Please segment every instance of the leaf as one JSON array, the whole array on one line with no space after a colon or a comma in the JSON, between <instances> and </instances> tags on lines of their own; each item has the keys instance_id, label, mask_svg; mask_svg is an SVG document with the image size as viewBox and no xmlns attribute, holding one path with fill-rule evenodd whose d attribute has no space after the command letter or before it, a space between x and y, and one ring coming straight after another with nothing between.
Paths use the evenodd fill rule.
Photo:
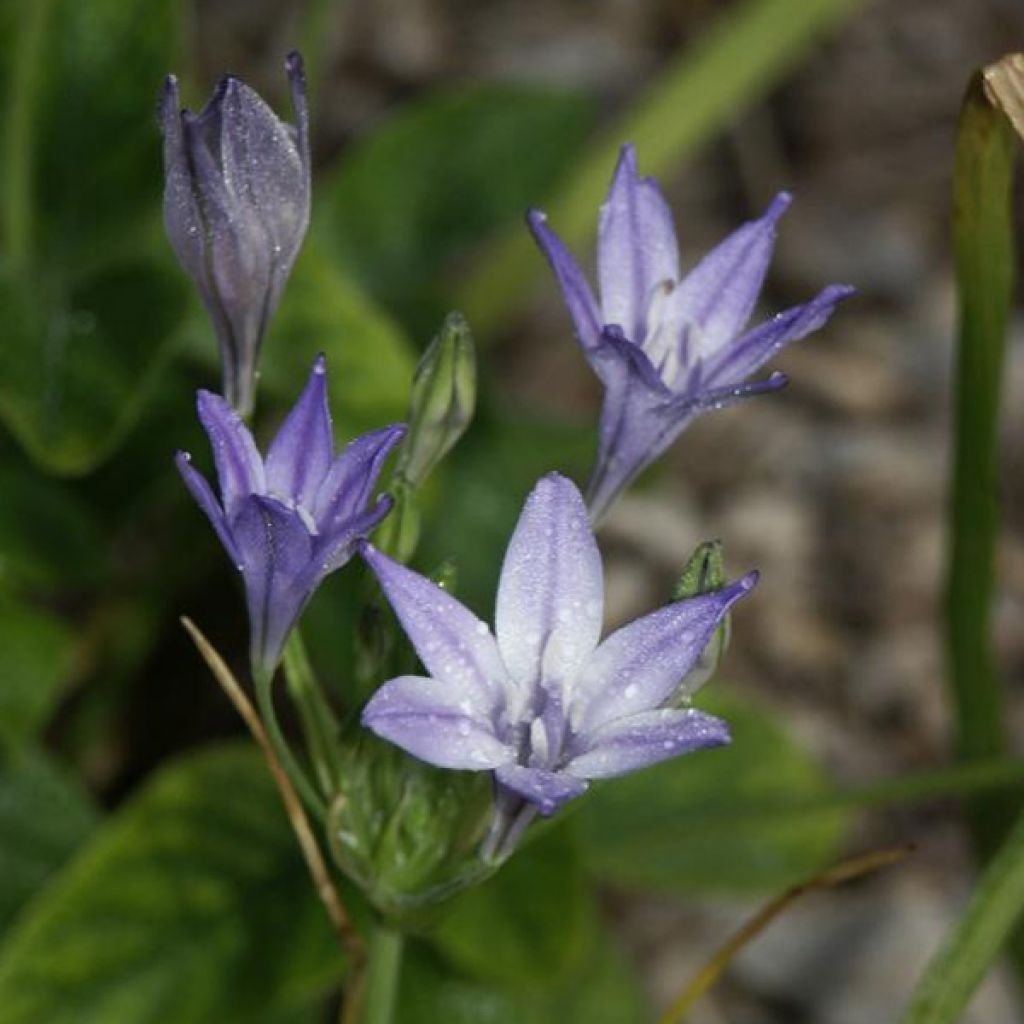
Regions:
<instances>
[{"instance_id":1,"label":"leaf","mask_svg":"<svg viewBox=\"0 0 1024 1024\"><path fill-rule=\"evenodd\" d=\"M172 62L177 37L178 5L166 0L43 0L20 6L15 19L16 54L4 67L5 127L0 175L0 212L5 258L0 268L0 313L5 329L4 358L0 363L0 417L36 461L56 473L77 474L89 471L113 449L141 409L181 315L184 281L159 230L160 140L153 113L156 88Z\"/></svg>"},{"instance_id":2,"label":"leaf","mask_svg":"<svg viewBox=\"0 0 1024 1024\"><path fill-rule=\"evenodd\" d=\"M660 175L674 169L708 139L731 124L740 113L769 92L786 75L821 36L840 25L859 5L859 0L806 0L795 6L791 0L748 0L731 6L698 43L675 60L623 118L589 147L553 193L538 191L528 202L545 208L553 226L571 248L581 250L595 234L598 211L611 179L618 147L627 141L636 145L644 174ZM544 262L524 229L512 229L475 262L473 271L460 280L453 304L466 315L484 345L546 270Z\"/></svg>"},{"instance_id":3,"label":"leaf","mask_svg":"<svg viewBox=\"0 0 1024 1024\"><path fill-rule=\"evenodd\" d=\"M902 1019L905 1024L953 1024L960 1019L972 995L992 966L1000 950L1024 912L1024 817L1021 817L981 878L962 917L919 981L906 1014Z\"/></svg>"},{"instance_id":4,"label":"leaf","mask_svg":"<svg viewBox=\"0 0 1024 1024\"><path fill-rule=\"evenodd\" d=\"M183 1024L279 1019L321 998L340 975L340 963L332 933L314 895L268 774L250 747L229 745L208 749L168 765L112 817L21 918L0 951L0 999L6 1024L92 1020L112 1024L167 1021Z\"/></svg>"},{"instance_id":5,"label":"leaf","mask_svg":"<svg viewBox=\"0 0 1024 1024\"><path fill-rule=\"evenodd\" d=\"M838 806L813 807L814 799L830 792L825 773L777 727L766 714L734 697L725 698L719 693L700 704L729 721L733 739L730 746L679 758L597 787L578 812L585 862L596 879L620 885L686 894L709 892L726 894L773 891L815 872L833 859L848 821L849 807ZM813 805L785 815L778 814L777 802L792 804L803 799Z\"/></svg>"},{"instance_id":6,"label":"leaf","mask_svg":"<svg viewBox=\"0 0 1024 1024\"><path fill-rule=\"evenodd\" d=\"M644 1024L650 1017L640 986L632 970L605 935L598 930L591 954L585 962L555 989L508 990L451 971L421 944L410 944L403 965L396 1024L584 1024Z\"/></svg>"},{"instance_id":7,"label":"leaf","mask_svg":"<svg viewBox=\"0 0 1024 1024\"><path fill-rule=\"evenodd\" d=\"M15 746L35 737L46 721L61 693L74 659L74 638L72 632L59 618L8 598L0 597L0 749Z\"/></svg>"},{"instance_id":8,"label":"leaf","mask_svg":"<svg viewBox=\"0 0 1024 1024\"><path fill-rule=\"evenodd\" d=\"M453 259L497 228L516 219L566 171L592 123L591 104L580 95L533 87L489 84L458 88L407 105L348 154L329 190L331 240L366 287L426 339L448 311L438 294L440 284L453 268Z\"/></svg>"},{"instance_id":9,"label":"leaf","mask_svg":"<svg viewBox=\"0 0 1024 1024\"><path fill-rule=\"evenodd\" d=\"M22 905L42 887L52 873L63 865L92 831L97 821L97 814L86 794L45 755L31 748L9 757L0 765L0 879L0 931L6 928Z\"/></svg>"},{"instance_id":10,"label":"leaf","mask_svg":"<svg viewBox=\"0 0 1024 1024\"><path fill-rule=\"evenodd\" d=\"M101 573L101 537L95 515L79 493L68 483L41 476L19 460L0 463L0 571L0 590L51 590L95 582Z\"/></svg>"},{"instance_id":11,"label":"leaf","mask_svg":"<svg viewBox=\"0 0 1024 1024\"><path fill-rule=\"evenodd\" d=\"M400 328L378 308L313 239L308 239L296 266L264 349L261 384L289 403L293 402L308 374L317 351L326 353L331 405L338 437L347 439L354 434L400 420L405 413L415 362L414 350Z\"/></svg>"},{"instance_id":12,"label":"leaf","mask_svg":"<svg viewBox=\"0 0 1024 1024\"><path fill-rule=\"evenodd\" d=\"M996 580L996 547L999 528L999 485L998 428L1007 323L1012 296L1015 258L1012 178L1015 143L1010 122L986 95L985 74L975 74L964 99L957 131L953 187L953 240L960 310L954 385L953 458L946 611L950 664L950 687L955 706L959 754L966 759L1002 755L1008 748L1004 690L993 646L992 609ZM983 857L999 847L1020 805L1020 799L1008 792L978 796L969 807L976 843Z\"/></svg>"},{"instance_id":13,"label":"leaf","mask_svg":"<svg viewBox=\"0 0 1024 1024\"><path fill-rule=\"evenodd\" d=\"M579 967L591 949L596 922L594 906L571 834L563 827L550 831L518 852L492 879L460 896L431 939L457 967L471 975L500 985L547 989L564 981L568 973Z\"/></svg>"}]
</instances>

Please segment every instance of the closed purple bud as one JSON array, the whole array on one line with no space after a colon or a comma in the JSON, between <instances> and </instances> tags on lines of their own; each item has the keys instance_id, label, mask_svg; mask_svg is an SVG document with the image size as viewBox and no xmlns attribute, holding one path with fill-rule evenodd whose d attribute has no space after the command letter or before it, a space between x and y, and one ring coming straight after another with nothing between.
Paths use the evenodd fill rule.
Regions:
<instances>
[{"instance_id":1,"label":"closed purple bud","mask_svg":"<svg viewBox=\"0 0 1024 1024\"><path fill-rule=\"evenodd\" d=\"M185 483L211 524L243 579L250 618L251 658L254 674L274 671L292 627L323 578L345 564L392 507L387 495L369 503L385 458L406 432L403 424L396 424L358 437L338 454L334 454L331 420L327 404L325 366L323 356L317 359L303 393L285 419L264 458L259 454L251 433L234 410L221 397L200 390L197 401L199 417L212 445L219 488L219 497L192 464L188 453L178 453L177 464Z\"/></svg>"},{"instance_id":2,"label":"closed purple bud","mask_svg":"<svg viewBox=\"0 0 1024 1024\"><path fill-rule=\"evenodd\" d=\"M738 228L687 273L682 275L671 212L655 180L639 176L633 146L623 146L607 199L600 211L598 245L599 302L578 265L540 211L530 211L526 222L559 281L583 353L605 386L597 456L588 487L588 508L596 522L625 487L669 446L698 414L785 385L785 377L779 373L749 384L748 379L786 345L821 327L852 288L832 284L806 304L785 311L752 329L747 328L772 255L777 222L791 202L788 193L780 193L761 217Z\"/></svg>"},{"instance_id":3,"label":"closed purple bud","mask_svg":"<svg viewBox=\"0 0 1024 1024\"><path fill-rule=\"evenodd\" d=\"M199 115L180 107L176 77L168 76L162 93L159 114L164 140L165 183L164 214L167 233L181 264L198 286L216 332L222 353L224 393L229 403L245 417L254 404L256 372L261 344L309 225L310 163L305 79L300 55L293 53L285 60L296 118L295 127L280 120L257 93L233 76L225 76Z\"/></svg>"}]
</instances>

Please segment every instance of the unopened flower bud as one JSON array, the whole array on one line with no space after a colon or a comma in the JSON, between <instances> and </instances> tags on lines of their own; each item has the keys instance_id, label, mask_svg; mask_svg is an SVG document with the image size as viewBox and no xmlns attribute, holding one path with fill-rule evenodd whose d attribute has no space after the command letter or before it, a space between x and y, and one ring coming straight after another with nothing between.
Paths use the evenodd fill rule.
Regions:
<instances>
[{"instance_id":1,"label":"unopened flower bud","mask_svg":"<svg viewBox=\"0 0 1024 1024\"><path fill-rule=\"evenodd\" d=\"M439 333L433 340L418 364L413 383L409 414L409 433L400 454L397 470L413 487L420 484L463 434L472 418L476 395L476 364L474 344L467 323L460 314L452 313L446 319Z\"/></svg>"},{"instance_id":2,"label":"unopened flower bud","mask_svg":"<svg viewBox=\"0 0 1024 1024\"><path fill-rule=\"evenodd\" d=\"M721 541L715 540L700 544L689 558L673 591L673 600L684 600L720 591L727 585ZM682 681L673 698L672 704L686 703L713 675L728 646L731 629L731 616L727 613L723 618L695 664Z\"/></svg>"},{"instance_id":3,"label":"unopened flower bud","mask_svg":"<svg viewBox=\"0 0 1024 1024\"><path fill-rule=\"evenodd\" d=\"M180 107L176 77L168 75L159 104L165 164L164 218L168 236L182 266L198 285L221 346L225 397L240 414L246 415L252 410L259 350L304 237L309 220L310 168L306 90L301 58L294 52L285 60L296 118L295 127L280 120L257 93L233 76L225 76L199 115Z\"/></svg>"}]
</instances>

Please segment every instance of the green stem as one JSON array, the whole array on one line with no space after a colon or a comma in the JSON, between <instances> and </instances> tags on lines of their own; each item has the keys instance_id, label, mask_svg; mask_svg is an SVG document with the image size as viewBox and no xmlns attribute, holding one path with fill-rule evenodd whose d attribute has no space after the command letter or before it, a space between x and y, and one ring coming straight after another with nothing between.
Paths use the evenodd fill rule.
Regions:
<instances>
[{"instance_id":1,"label":"green stem","mask_svg":"<svg viewBox=\"0 0 1024 1024\"><path fill-rule=\"evenodd\" d=\"M45 62L40 57L48 18L52 8L51 0L37 0L21 6L11 77L6 133L7 176L3 202L6 233L5 245L6 257L11 267L25 268L31 259L33 209L32 182L34 132L33 126L38 89Z\"/></svg>"},{"instance_id":2,"label":"green stem","mask_svg":"<svg viewBox=\"0 0 1024 1024\"><path fill-rule=\"evenodd\" d=\"M284 653L283 666L289 693L298 711L308 752L322 792L332 797L336 791L341 771L338 742L338 723L312 668L299 628L295 626L287 642Z\"/></svg>"},{"instance_id":3,"label":"green stem","mask_svg":"<svg viewBox=\"0 0 1024 1024\"><path fill-rule=\"evenodd\" d=\"M392 1024L397 1002L403 945L403 937L401 932L378 922L370 937L362 1011L361 1024Z\"/></svg>"},{"instance_id":4,"label":"green stem","mask_svg":"<svg viewBox=\"0 0 1024 1024\"><path fill-rule=\"evenodd\" d=\"M326 820L326 807L322 799L315 790L295 758L280 728L273 701L272 688L274 672L270 670L255 673L254 680L258 707L273 748L296 790L308 808L321 823Z\"/></svg>"}]
</instances>

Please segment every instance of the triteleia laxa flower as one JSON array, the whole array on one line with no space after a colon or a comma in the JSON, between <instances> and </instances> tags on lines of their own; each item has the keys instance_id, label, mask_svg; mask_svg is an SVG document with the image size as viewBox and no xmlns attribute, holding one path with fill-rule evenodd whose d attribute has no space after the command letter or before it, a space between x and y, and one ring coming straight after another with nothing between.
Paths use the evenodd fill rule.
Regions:
<instances>
[{"instance_id":1,"label":"triteleia laxa flower","mask_svg":"<svg viewBox=\"0 0 1024 1024\"><path fill-rule=\"evenodd\" d=\"M787 379L779 372L758 383L746 380L787 344L821 327L852 288L832 284L804 305L794 307L749 330L746 325L755 307L772 254L777 222L790 203L790 195L780 192L761 217L738 228L682 277L672 214L655 180L639 176L634 148L624 145L606 202L600 210L598 245L599 303L578 264L538 210L528 212L528 225L556 275L584 354L605 386L596 460L587 492L588 505L595 522L636 475L660 455L698 414L753 394L779 389Z\"/></svg>"},{"instance_id":2,"label":"triteleia laxa flower","mask_svg":"<svg viewBox=\"0 0 1024 1024\"><path fill-rule=\"evenodd\" d=\"M293 52L286 61L297 125L282 122L256 92L231 75L222 78L210 100L198 115L180 107L176 77L167 77L160 104L165 166L164 214L167 233L180 262L200 290L221 346L225 397L244 416L252 410L259 350L308 227L310 199L310 162L306 89L301 58Z\"/></svg>"},{"instance_id":3,"label":"triteleia laxa flower","mask_svg":"<svg viewBox=\"0 0 1024 1024\"><path fill-rule=\"evenodd\" d=\"M713 593L672 603L625 626L600 641L603 610L602 564L583 499L575 485L556 473L540 479L528 498L506 553L497 594L494 632L445 590L365 544L362 551L430 676L403 676L383 684L363 710L364 725L422 760L447 768L492 771L497 784L496 819L484 855L500 858L533 812L549 814L587 788L589 780L621 775L667 758L729 742L726 723L693 708L666 708L666 701L679 701L679 682L690 672L729 607L756 584L756 572Z\"/></svg>"},{"instance_id":4,"label":"triteleia laxa flower","mask_svg":"<svg viewBox=\"0 0 1024 1024\"><path fill-rule=\"evenodd\" d=\"M400 423L358 437L336 456L333 451L332 425L327 403L325 362L321 355L315 362L307 384L270 445L265 459L260 456L251 434L236 412L220 397L206 391L198 392L198 415L212 446L220 493L219 501L204 477L193 467L189 453L179 452L176 461L184 482L211 522L227 552L243 577L250 621L251 657L254 673L271 672L278 663L285 641L303 608L323 578L345 564L353 556L357 544L384 518L391 506L391 498L382 494L373 505L368 504L383 462L405 432Z\"/></svg>"}]
</instances>

